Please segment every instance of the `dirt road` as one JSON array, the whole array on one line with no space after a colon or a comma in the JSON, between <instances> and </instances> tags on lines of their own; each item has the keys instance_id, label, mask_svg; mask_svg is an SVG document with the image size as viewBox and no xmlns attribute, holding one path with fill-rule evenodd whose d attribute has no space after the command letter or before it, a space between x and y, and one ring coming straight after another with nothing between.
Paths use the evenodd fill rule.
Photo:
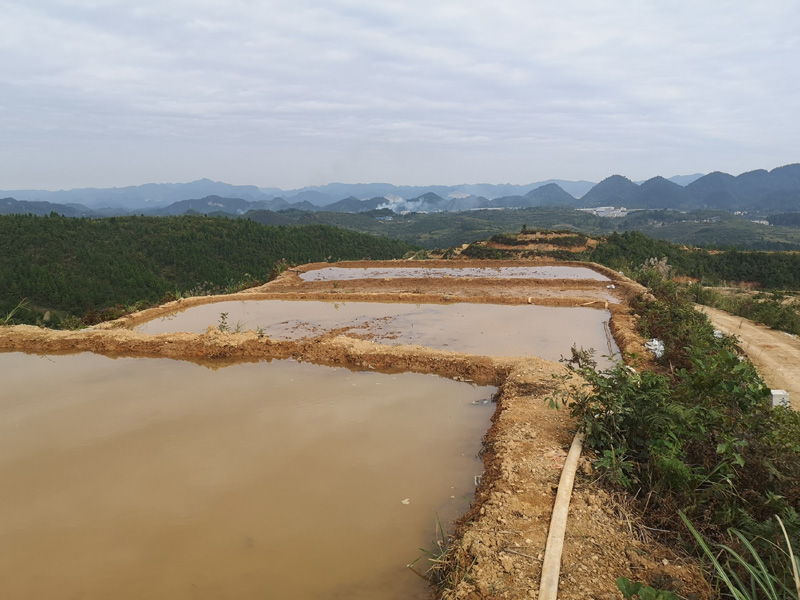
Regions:
<instances>
[{"instance_id":1,"label":"dirt road","mask_svg":"<svg viewBox=\"0 0 800 600\"><path fill-rule=\"evenodd\" d=\"M782 389L789 392L792 406L796 410L800 410L800 339L783 332L770 329L765 326L714 308L697 305L698 310L708 315L715 327L727 334L734 335L740 339L742 348L755 366L769 387L773 389Z\"/></svg>"}]
</instances>

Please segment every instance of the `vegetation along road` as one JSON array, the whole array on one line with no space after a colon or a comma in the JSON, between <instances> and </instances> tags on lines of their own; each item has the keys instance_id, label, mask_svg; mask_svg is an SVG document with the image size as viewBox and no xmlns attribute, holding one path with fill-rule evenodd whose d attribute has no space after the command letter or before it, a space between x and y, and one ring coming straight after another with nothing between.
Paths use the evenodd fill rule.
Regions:
<instances>
[{"instance_id":1,"label":"vegetation along road","mask_svg":"<svg viewBox=\"0 0 800 600\"><path fill-rule=\"evenodd\" d=\"M800 410L800 339L787 333L771 329L748 320L714 308L698 305L698 309L706 314L715 326L726 334L735 335L741 340L741 346L771 389L783 389L789 392L792 406L795 410Z\"/></svg>"}]
</instances>

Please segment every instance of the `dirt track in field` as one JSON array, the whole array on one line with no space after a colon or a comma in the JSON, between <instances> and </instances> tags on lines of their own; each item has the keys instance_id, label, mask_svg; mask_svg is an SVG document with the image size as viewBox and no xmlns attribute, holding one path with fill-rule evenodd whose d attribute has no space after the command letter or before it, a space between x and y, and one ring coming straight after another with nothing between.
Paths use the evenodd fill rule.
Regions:
<instances>
[{"instance_id":1,"label":"dirt track in field","mask_svg":"<svg viewBox=\"0 0 800 600\"><path fill-rule=\"evenodd\" d=\"M611 314L610 328L621 351L645 354L628 301L645 290L641 286L604 267L592 267L609 277L615 289L607 289L608 282L562 280L392 279L305 283L298 273L330 265L317 263L289 271L271 283L232 296L188 298L86 330L74 332L52 331L26 326L0 328L0 351L20 351L46 354L88 351L115 356L147 356L189 360L207 365L286 358L358 369L428 372L452 378L500 385L493 423L484 440L484 473L471 510L460 521L453 544L458 560L449 573L457 581L442 597L463 599L496 598L517 599L538 597L542 557L558 481L573 431L567 411L548 409L547 399L557 387L553 375L565 372L562 365L536 358L481 357L414 346L388 346L334 334L296 341L280 341L258 336L255 332L225 333L211 327L204 335L183 333L148 335L130 329L137 324L189 306L233 299L346 299L350 301L465 302L607 307ZM622 575L634 580L672 582L682 596L707 597L708 593L697 569L651 538L594 480L589 460L584 457L572 499L563 559L559 597L565 600L608 600L621 598L614 581ZM530 261L417 261L414 266L447 267L530 266ZM407 266L407 262L336 263L338 267Z\"/></svg>"},{"instance_id":2,"label":"dirt track in field","mask_svg":"<svg viewBox=\"0 0 800 600\"><path fill-rule=\"evenodd\" d=\"M709 316L715 327L727 334L739 337L741 347L771 389L782 389L789 392L792 407L796 410L800 410L800 339L787 333L775 330L721 310L698 305L697 309Z\"/></svg>"}]
</instances>

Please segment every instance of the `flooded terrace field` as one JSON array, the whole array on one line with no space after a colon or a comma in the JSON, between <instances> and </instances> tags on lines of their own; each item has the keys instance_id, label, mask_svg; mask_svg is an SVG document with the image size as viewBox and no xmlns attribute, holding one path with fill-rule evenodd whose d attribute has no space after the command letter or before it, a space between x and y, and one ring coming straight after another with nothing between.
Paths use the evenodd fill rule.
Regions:
<instances>
[{"instance_id":1,"label":"flooded terrace field","mask_svg":"<svg viewBox=\"0 0 800 600\"><path fill-rule=\"evenodd\" d=\"M475 457L494 405L482 403L495 391L423 374L388 375L281 361L239 364L214 370L186 362L164 359L108 358L92 354L45 356L0 352L3 387L0 404L0 598L176 598L425 598L428 586L404 567L434 540L435 510L445 522L464 512L483 465Z\"/></svg>"},{"instance_id":2,"label":"flooded terrace field","mask_svg":"<svg viewBox=\"0 0 800 600\"><path fill-rule=\"evenodd\" d=\"M581 307L569 308L528 305L506 305L461 303L443 304L267 300L220 302L193 307L140 325L136 330L149 334L180 332L203 333L210 327L233 331L254 330L272 338L295 340L334 333L363 338L387 345L419 345L441 350L488 356L518 356L533 355L556 361L562 356L569 356L572 345L596 350L598 356L611 354L618 349L607 332L608 311Z\"/></svg>"},{"instance_id":3,"label":"flooded terrace field","mask_svg":"<svg viewBox=\"0 0 800 600\"><path fill-rule=\"evenodd\" d=\"M324 281L338 281L362 279L399 278L490 278L513 279L537 279L554 280L558 279L579 280L610 281L609 278L589 268L566 266L506 266L484 267L418 267L326 267L307 271L300 274L300 278L305 282Z\"/></svg>"},{"instance_id":4,"label":"flooded terrace field","mask_svg":"<svg viewBox=\"0 0 800 600\"><path fill-rule=\"evenodd\" d=\"M471 277L383 278L305 282L299 274L329 267L323 263L288 270L275 281L226 298L188 298L83 331L48 331L27 325L0 330L0 350L48 353L87 351L124 358L53 356L0 355L4 384L16 397L0 396L0 487L12 493L0 495L0 547L14 549L0 560L0 597L73 598L428 598L430 589L404 566L419 556L418 547L434 548L434 509L446 523L466 512L477 475L485 468L470 514L454 543L482 566L457 588L461 597L485 589L534 595L552 502L571 425L564 411L547 410L547 396L563 367L536 357L559 358L574 344L608 354L612 330L627 353L641 350L627 302L645 289L610 270L594 267L613 281ZM594 573L575 590L617 593L611 577ZM504 267L514 262L425 261L425 268ZM622 550L591 547L609 574ZM502 385L497 405L483 404L494 390L457 383L467 380ZM362 372L278 360L289 357L324 365L347 365ZM453 403L438 404L450 394L440 382L456 384ZM406 266L362 261L348 268ZM601 539L618 523L613 516L599 528ZM405 369L421 380L391 375ZM482 462L473 458L483 437ZM420 373L438 373L452 382ZM509 572L509 547L515 562Z\"/></svg>"}]
</instances>

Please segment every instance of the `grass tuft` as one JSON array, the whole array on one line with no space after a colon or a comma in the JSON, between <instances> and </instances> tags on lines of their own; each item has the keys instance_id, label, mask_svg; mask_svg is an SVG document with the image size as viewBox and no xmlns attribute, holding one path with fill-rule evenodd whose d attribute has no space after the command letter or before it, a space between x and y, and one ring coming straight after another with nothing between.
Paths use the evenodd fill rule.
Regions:
<instances>
[{"instance_id":1,"label":"grass tuft","mask_svg":"<svg viewBox=\"0 0 800 600\"><path fill-rule=\"evenodd\" d=\"M746 557L743 553L726 544L719 544L719 552L715 554L684 513L680 512L681 518L700 547L704 555L708 558L719 581L723 583L734 600L797 600L800 596L800 578L798 565L800 561L793 551L789 537L780 518L776 517L784 536L787 549L778 548L790 565L793 577L794 589L778 577L743 533L735 529L729 530L733 540L738 542L749 554L750 558Z\"/></svg>"}]
</instances>

